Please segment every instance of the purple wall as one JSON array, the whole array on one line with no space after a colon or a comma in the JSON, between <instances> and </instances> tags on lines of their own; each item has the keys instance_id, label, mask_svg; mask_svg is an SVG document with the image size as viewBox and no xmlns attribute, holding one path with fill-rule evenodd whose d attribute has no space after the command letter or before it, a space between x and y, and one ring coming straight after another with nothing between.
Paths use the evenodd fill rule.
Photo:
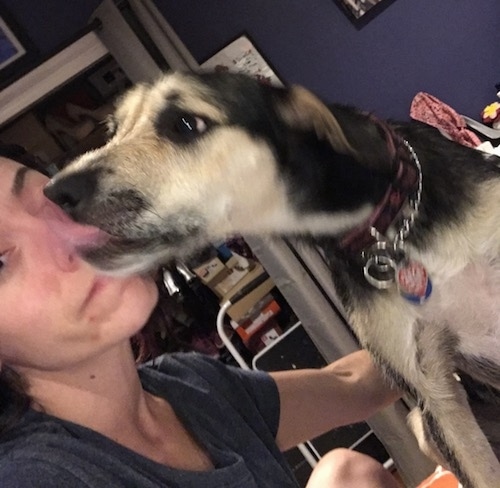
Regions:
<instances>
[{"instance_id":1,"label":"purple wall","mask_svg":"<svg viewBox=\"0 0 500 488\"><path fill-rule=\"evenodd\" d=\"M395 0L384 10L363 27L358 30L333 0L238 0L211 2L204 0L156 0L158 4L180 36L197 58L203 60L227 41L246 30L284 81L301 83L312 89L327 100L353 104L386 116L407 118L411 99L419 91L428 91L461 112L476 118L485 105L496 100L494 85L500 81L500 2L496 0Z\"/></svg>"},{"instance_id":2,"label":"purple wall","mask_svg":"<svg viewBox=\"0 0 500 488\"><path fill-rule=\"evenodd\" d=\"M188 0L155 0L159 7L182 39L198 60L202 61L245 30L285 82L305 84L327 100L353 104L389 117L407 118L411 100L418 91L426 91L436 96L460 112L476 118L485 105L496 100L494 85L500 81L500 2L496 0L386 0L387 8L360 29L355 26L333 0L234 0L226 1ZM46 0L40 3L29 0L1 0L44 53L49 51L84 25L90 13L100 1L92 0L77 3L64 0Z\"/></svg>"}]
</instances>

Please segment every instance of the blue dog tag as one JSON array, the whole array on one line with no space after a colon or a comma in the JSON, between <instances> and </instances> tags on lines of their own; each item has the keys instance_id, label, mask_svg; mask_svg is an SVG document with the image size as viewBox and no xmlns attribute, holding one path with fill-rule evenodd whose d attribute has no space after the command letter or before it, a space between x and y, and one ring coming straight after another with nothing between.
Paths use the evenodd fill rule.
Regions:
<instances>
[{"instance_id":1,"label":"blue dog tag","mask_svg":"<svg viewBox=\"0 0 500 488\"><path fill-rule=\"evenodd\" d=\"M400 294L407 300L415 304L422 304L428 299L432 292L432 283L429 277L426 269L420 262L408 260L398 267L396 275L396 280Z\"/></svg>"}]
</instances>

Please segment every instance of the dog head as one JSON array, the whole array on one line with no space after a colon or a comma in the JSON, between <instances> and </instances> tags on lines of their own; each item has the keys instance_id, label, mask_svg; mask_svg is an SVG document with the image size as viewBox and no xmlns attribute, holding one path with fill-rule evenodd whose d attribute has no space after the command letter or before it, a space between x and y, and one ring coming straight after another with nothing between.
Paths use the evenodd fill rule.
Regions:
<instances>
[{"instance_id":1,"label":"dog head","mask_svg":"<svg viewBox=\"0 0 500 488\"><path fill-rule=\"evenodd\" d=\"M81 156L57 174L45 189L46 196L62 206L76 221L100 227L111 236L105 245L85 250L85 257L100 269L128 272L142 271L173 258L185 258L210 242L234 233L252 234L331 233L342 231L365 218L371 210L372 185L366 188L366 174L373 173L372 183L384 178L384 170L372 168L377 149L370 145L371 157L365 160L359 149L368 137L351 119L358 116L338 107L337 117L312 94L301 87L279 88L261 84L246 76L223 73L195 74L167 74L152 85L139 84L122 97L110 122L111 138L106 145ZM337 118L343 119L348 128L345 133Z\"/></svg>"}]
</instances>

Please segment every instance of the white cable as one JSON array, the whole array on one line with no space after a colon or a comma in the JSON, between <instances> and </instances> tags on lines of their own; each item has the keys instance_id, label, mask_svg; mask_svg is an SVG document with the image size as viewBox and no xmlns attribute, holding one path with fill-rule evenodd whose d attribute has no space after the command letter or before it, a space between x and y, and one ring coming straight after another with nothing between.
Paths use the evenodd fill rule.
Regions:
<instances>
[{"instance_id":1,"label":"white cable","mask_svg":"<svg viewBox=\"0 0 500 488\"><path fill-rule=\"evenodd\" d=\"M303 456L311 467L311 468L315 469L314 468L318 463L318 461L309 450L307 446L305 444L301 443L296 446L302 454Z\"/></svg>"},{"instance_id":2,"label":"white cable","mask_svg":"<svg viewBox=\"0 0 500 488\"><path fill-rule=\"evenodd\" d=\"M233 304L228 300L222 304L217 316L217 331L222 341L230 353L237 362L241 368L246 370L250 370L249 366L235 347L232 343L230 339L227 335L224 329L224 317L227 310Z\"/></svg>"},{"instance_id":3,"label":"white cable","mask_svg":"<svg viewBox=\"0 0 500 488\"><path fill-rule=\"evenodd\" d=\"M237 350L226 333L224 326L224 317L227 310L232 304L230 300L228 300L222 304L217 315L217 332L225 346L242 369L247 370L251 370L250 366L249 366L241 355ZM314 469L318 462L306 445L301 443L297 445L297 447L310 466Z\"/></svg>"}]
</instances>

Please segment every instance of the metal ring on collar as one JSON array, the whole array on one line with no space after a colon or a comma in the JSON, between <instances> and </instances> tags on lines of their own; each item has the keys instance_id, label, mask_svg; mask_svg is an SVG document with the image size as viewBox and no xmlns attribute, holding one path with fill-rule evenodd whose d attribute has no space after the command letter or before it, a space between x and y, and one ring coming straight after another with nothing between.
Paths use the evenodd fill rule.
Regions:
<instances>
[{"instance_id":1,"label":"metal ring on collar","mask_svg":"<svg viewBox=\"0 0 500 488\"><path fill-rule=\"evenodd\" d=\"M372 255L367 261L363 269L364 276L368 283L378 289L389 289L395 282L395 276L397 265L394 259L386 255ZM372 275L371 273L374 268L380 273L387 274L390 276L385 279L381 279ZM392 272L388 273L390 269Z\"/></svg>"}]
</instances>

